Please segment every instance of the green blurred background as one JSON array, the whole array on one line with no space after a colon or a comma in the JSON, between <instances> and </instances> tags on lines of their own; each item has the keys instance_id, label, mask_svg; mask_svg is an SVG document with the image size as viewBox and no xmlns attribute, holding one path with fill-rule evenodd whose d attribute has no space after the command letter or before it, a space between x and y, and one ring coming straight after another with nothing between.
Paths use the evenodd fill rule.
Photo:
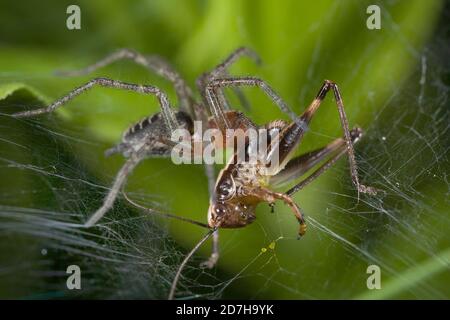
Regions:
<instances>
[{"instance_id":1,"label":"green blurred background","mask_svg":"<svg viewBox=\"0 0 450 320\"><path fill-rule=\"evenodd\" d=\"M84 67L117 49L125 47L166 57L193 87L198 75L212 68L237 47L244 45L254 49L264 61L261 67L244 58L231 68L232 75L251 75L266 79L298 114L309 104L325 78L339 83L351 126L359 124L367 133L356 149L362 181L385 191L375 197L362 195L359 201L349 178L347 161L343 161L294 197L308 217L308 234L298 242L296 238L297 225L287 207L278 203L274 214L262 204L257 211L258 221L245 229L221 231L221 257L217 268L211 271L200 270L197 265L209 255L210 245L203 246L184 272L177 294L179 298L391 299L424 298L448 299L450 295L449 256L448 172L449 8L443 1L323 1L65 1L42 1L38 4L4 0L0 4L0 298L165 298L177 266L205 231L185 223L150 217L120 201L96 229L88 231L77 229L73 224L83 222L99 205L123 160L120 156L104 158L104 150L119 141L121 133L130 124L158 110L156 99L99 87L73 101L56 114L24 120L13 120L8 113L45 105L93 77L106 76L118 80L157 85L168 93L173 106L177 104L173 88L166 82L128 61L118 62L85 77L60 78L52 72ZM127 190L140 204L205 222L208 205L207 181L201 165L175 166L169 160L153 159L145 161L128 181ZM342 135L334 102L329 96L311 123L311 129L300 148L300 153L321 146ZM244 89L252 108L245 113L259 124L285 117L258 89ZM69 264L81 265L83 290L71 292L65 288L66 269ZM72 3L81 7L81 30L66 29L66 7ZM381 266L382 290L368 290L366 268L373 264ZM371 3L381 6L381 30L368 30L366 9ZM243 110L238 101L230 95L234 108Z\"/></svg>"}]
</instances>

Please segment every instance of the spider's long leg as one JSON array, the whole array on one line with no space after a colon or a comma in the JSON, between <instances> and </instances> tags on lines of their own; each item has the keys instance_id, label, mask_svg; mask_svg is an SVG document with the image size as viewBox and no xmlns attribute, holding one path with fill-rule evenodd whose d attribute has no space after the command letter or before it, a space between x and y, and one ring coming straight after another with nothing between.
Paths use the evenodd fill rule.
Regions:
<instances>
[{"instance_id":1,"label":"spider's long leg","mask_svg":"<svg viewBox=\"0 0 450 320\"><path fill-rule=\"evenodd\" d=\"M135 154L128 159L117 174L114 182L107 196L106 196L102 205L88 220L85 224L85 227L91 227L96 224L96 222L102 218L108 210L112 207L115 200L120 190L124 184L127 178L133 170L139 163L139 162L145 158Z\"/></svg>"},{"instance_id":2,"label":"spider's long leg","mask_svg":"<svg viewBox=\"0 0 450 320\"><path fill-rule=\"evenodd\" d=\"M250 103L246 96L245 95L241 90L240 88L236 87L234 88L233 89L235 94L240 102L243 109L248 111L252 108L250 108ZM227 74L226 76L229 77L231 76ZM229 106L228 109L230 109Z\"/></svg>"},{"instance_id":3,"label":"spider's long leg","mask_svg":"<svg viewBox=\"0 0 450 320\"><path fill-rule=\"evenodd\" d=\"M177 120L168 100L167 95L158 88L150 85L138 85L110 79L106 78L95 78L68 93L68 94L57 100L47 107L15 113L11 115L18 118L23 117L28 117L42 114L49 113L62 106L74 98L90 89L96 85L113 88L138 92L139 93L155 95L159 101L163 117L170 132L173 132L178 126Z\"/></svg>"},{"instance_id":4,"label":"spider's long leg","mask_svg":"<svg viewBox=\"0 0 450 320\"><path fill-rule=\"evenodd\" d=\"M216 265L219 258L219 230L217 229L213 234L212 252L209 258L205 261L200 264L200 267L211 269Z\"/></svg>"},{"instance_id":5,"label":"spider's long leg","mask_svg":"<svg viewBox=\"0 0 450 320\"><path fill-rule=\"evenodd\" d=\"M216 92L216 96L218 104L222 107L223 110L227 110L227 111L231 110L231 109L223 91L224 90L219 90Z\"/></svg>"},{"instance_id":6,"label":"spider's long leg","mask_svg":"<svg viewBox=\"0 0 450 320\"><path fill-rule=\"evenodd\" d=\"M220 129L222 130L230 127L224 116L222 108L219 103L217 96L217 90L226 87L254 86L258 87L266 93L275 104L279 107L281 111L289 115L294 121L297 117L295 114L282 99L267 83L260 79L251 77L241 77L237 78L232 78L214 79L206 86L205 93L208 102L211 109L212 114L217 122Z\"/></svg>"},{"instance_id":7,"label":"spider's long leg","mask_svg":"<svg viewBox=\"0 0 450 320\"><path fill-rule=\"evenodd\" d=\"M213 240L212 251L211 255L208 260L207 260L200 265L212 269L217 262L219 257L219 230L216 230L213 235ZM212 165L204 164L205 169L205 173L207 177L208 181L208 189L210 198L212 198L214 194L215 184L216 183L214 166Z\"/></svg>"},{"instance_id":8,"label":"spider's long leg","mask_svg":"<svg viewBox=\"0 0 450 320\"><path fill-rule=\"evenodd\" d=\"M124 48L112 53L95 63L79 70L67 71L60 71L56 73L63 76L79 76L86 75L93 72L98 69L123 59L129 59L155 73L173 83L180 104L180 108L185 111L192 111L192 106L191 104L193 100L192 92L180 74L174 70L170 63L163 58L155 55L147 56L130 49Z\"/></svg>"},{"instance_id":9,"label":"spider's long leg","mask_svg":"<svg viewBox=\"0 0 450 320\"><path fill-rule=\"evenodd\" d=\"M253 60L257 65L261 65L261 59L258 54L254 51L247 47L239 47L230 54L224 61L217 65L214 69L209 72L208 77L208 81L204 84L206 85L212 80L216 78L230 78L230 75L228 73L228 68L238 60L243 57L246 56ZM233 89L239 100L240 100L244 107L248 109L248 102L239 87L233 87ZM224 108L229 110L229 108L225 99L224 99ZM220 94L223 95L223 93Z\"/></svg>"},{"instance_id":10,"label":"spider's long leg","mask_svg":"<svg viewBox=\"0 0 450 320\"><path fill-rule=\"evenodd\" d=\"M261 60L257 53L250 49L246 47L240 47L235 50L222 62L209 72L203 74L197 79L196 83L200 93L204 92L207 85L210 81L216 78L229 78L228 69L229 67L242 57L246 56L250 58L257 64L261 64ZM249 109L249 104L247 100L243 94L238 87L232 87L235 93L245 109ZM221 91L218 95L221 103L224 109L229 110L228 102ZM204 99L207 104L207 101L204 97Z\"/></svg>"},{"instance_id":11,"label":"spider's long leg","mask_svg":"<svg viewBox=\"0 0 450 320\"><path fill-rule=\"evenodd\" d=\"M205 164L204 166L205 172L208 182L208 190L210 198L213 196L216 182L215 174L215 170L214 165L210 164Z\"/></svg>"},{"instance_id":12,"label":"spider's long leg","mask_svg":"<svg viewBox=\"0 0 450 320\"><path fill-rule=\"evenodd\" d=\"M281 185L294 180L305 174L308 171L331 155L337 152L339 153L339 157L342 156L341 151L346 151L346 143L344 138L338 138L333 141L324 147L301 155L290 160L282 171L270 178L270 183L274 185ZM351 130L350 132L353 144L360 140L363 134L361 129L357 127ZM288 194L290 195L296 192L296 190ZM296 185L295 187L290 190L296 189Z\"/></svg>"},{"instance_id":13,"label":"spider's long leg","mask_svg":"<svg viewBox=\"0 0 450 320\"><path fill-rule=\"evenodd\" d=\"M228 68L240 58L244 56L247 56L251 58L256 64L260 64L261 60L258 54L249 48L245 47L239 47L230 54L223 62L219 64L212 70L209 73L212 78L215 78L222 75Z\"/></svg>"},{"instance_id":14,"label":"spider's long leg","mask_svg":"<svg viewBox=\"0 0 450 320\"><path fill-rule=\"evenodd\" d=\"M353 183L356 187L359 195L360 192L365 193L372 194L376 194L376 190L372 187L367 186L360 184L358 176L357 167L352 141L347 119L344 108L343 102L337 85L329 80L326 80L320 90L316 97L304 113L299 117L307 123L309 123L314 114L317 110L329 90L332 89L334 93L335 98L339 114L340 121L344 132L344 138L345 138L350 167L350 171Z\"/></svg>"},{"instance_id":15,"label":"spider's long leg","mask_svg":"<svg viewBox=\"0 0 450 320\"><path fill-rule=\"evenodd\" d=\"M248 100L245 95L239 87L232 87L232 89L234 93L240 102L242 107L246 110L250 110L250 104ZM231 110L231 109L225 96L225 94L223 90L218 90L217 94L220 100L220 102L223 107L223 109L227 110ZM220 78L230 78L231 76L228 72L224 72Z\"/></svg>"},{"instance_id":16,"label":"spider's long leg","mask_svg":"<svg viewBox=\"0 0 450 320\"><path fill-rule=\"evenodd\" d=\"M197 244L189 253L184 259L180 265L178 269L174 279L171 286L170 292L168 298L168 300L173 300L175 293L176 287L182 271L186 265L189 260L193 255L210 236L214 234L217 230L216 228L210 230Z\"/></svg>"}]
</instances>

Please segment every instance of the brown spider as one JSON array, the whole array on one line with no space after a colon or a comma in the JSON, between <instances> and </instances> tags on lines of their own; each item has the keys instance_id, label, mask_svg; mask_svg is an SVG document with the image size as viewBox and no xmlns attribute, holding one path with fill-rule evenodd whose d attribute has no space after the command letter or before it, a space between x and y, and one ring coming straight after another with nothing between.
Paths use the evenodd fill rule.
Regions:
<instances>
[{"instance_id":1,"label":"brown spider","mask_svg":"<svg viewBox=\"0 0 450 320\"><path fill-rule=\"evenodd\" d=\"M28 117L51 112L75 97L96 85L134 91L139 93L155 95L160 103L161 111L136 123L124 132L121 143L105 152L106 157L118 152L128 159L118 173L113 184L102 205L88 220L84 226L91 227L111 208L119 192L132 171L143 159L155 157L170 157L174 144L171 140L171 135L174 130L182 128L192 132L194 120L202 121L206 128L216 128L225 133L226 129L236 129L265 128L269 130L276 129L279 133L276 139L269 142L269 149L279 149L279 160L278 165L270 169L260 163L252 164L237 161L237 150L216 179L212 165L205 165L211 199L208 214L208 224L168 214L163 215L192 223L210 229L185 258L179 268L171 287L169 299L174 297L177 283L183 269L189 259L202 244L212 235L213 239L213 250L209 259L201 265L212 269L219 257L218 240L218 229L243 227L255 220L255 207L263 201L273 207L276 200L281 200L291 208L300 225L299 237L305 233L306 225L301 211L291 197L294 193L303 188L330 167L345 153L349 154L350 171L353 183L359 192L375 194L375 189L359 183L353 145L363 136L360 128L349 129L339 89L335 83L326 80L313 101L302 115L297 116L267 83L260 79L252 77L229 77L227 68L243 55L247 55L258 63L260 58L252 51L247 48L238 48L211 71L200 76L196 83L202 100L195 99L191 90L179 74L163 58L152 56L146 56L128 49L119 50L85 69L62 73L68 76L83 75L121 59L130 59L172 82L175 88L179 103L179 110L175 111L171 106L165 93L155 86L132 84L105 78L96 78L77 88L45 108L15 113L14 117ZM324 147L291 159L293 154L307 129L310 121L329 90L333 90L344 135ZM256 86L263 90L283 112L290 116L292 121L275 120L263 126L257 126L242 113L231 110L223 92L224 87L232 87L245 106L246 102L238 88L242 86ZM279 185L298 178L326 159L316 170L285 193L274 192L267 187L270 185ZM146 208L134 202L124 193L125 198L136 207L154 213L151 209Z\"/></svg>"}]
</instances>

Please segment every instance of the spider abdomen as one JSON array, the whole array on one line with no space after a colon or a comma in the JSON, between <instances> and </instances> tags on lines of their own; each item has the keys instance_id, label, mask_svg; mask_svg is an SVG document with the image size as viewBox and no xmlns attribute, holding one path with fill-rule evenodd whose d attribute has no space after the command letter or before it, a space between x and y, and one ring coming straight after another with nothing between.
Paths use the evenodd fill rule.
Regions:
<instances>
[{"instance_id":1,"label":"spider abdomen","mask_svg":"<svg viewBox=\"0 0 450 320\"><path fill-rule=\"evenodd\" d=\"M170 130L168 130L163 117L160 112L148 117L147 117L132 125L123 133L122 142L112 148L107 150L104 155L108 156L117 153L122 153L124 157L128 157L133 153L143 152L146 155L150 157L160 157L170 155L171 147L167 143L171 138ZM180 111L175 114L180 129L188 129L191 133L193 126L192 118L184 112Z\"/></svg>"}]
</instances>

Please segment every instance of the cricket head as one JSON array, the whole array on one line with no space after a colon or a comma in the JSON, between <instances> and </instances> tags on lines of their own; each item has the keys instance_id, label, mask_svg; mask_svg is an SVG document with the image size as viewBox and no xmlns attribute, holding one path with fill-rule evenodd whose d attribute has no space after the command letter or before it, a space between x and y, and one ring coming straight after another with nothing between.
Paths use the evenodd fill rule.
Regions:
<instances>
[{"instance_id":1,"label":"cricket head","mask_svg":"<svg viewBox=\"0 0 450 320\"><path fill-rule=\"evenodd\" d=\"M236 228L243 227L251 223L255 220L255 206L239 201L219 201L211 203L208 212L208 223L210 227L231 228Z\"/></svg>"}]
</instances>

